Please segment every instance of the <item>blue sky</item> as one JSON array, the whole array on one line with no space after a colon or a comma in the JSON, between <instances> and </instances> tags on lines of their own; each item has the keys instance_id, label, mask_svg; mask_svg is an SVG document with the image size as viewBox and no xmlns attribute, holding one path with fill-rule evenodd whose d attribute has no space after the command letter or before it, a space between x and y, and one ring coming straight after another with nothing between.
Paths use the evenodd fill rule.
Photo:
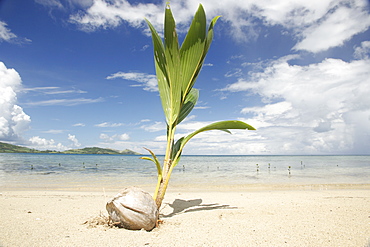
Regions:
<instances>
[{"instance_id":1,"label":"blue sky","mask_svg":"<svg viewBox=\"0 0 370 247\"><path fill-rule=\"evenodd\" d=\"M200 98L197 106L189 116L178 128L177 139L213 121L238 119L253 125L258 131L233 131L232 135L216 131L201 134L188 143L183 151L187 154L370 154L370 27L369 2L362 0L284 0L280 1L264 0L241 1L237 0L203 0L203 5L209 20L217 15L222 15L215 28L215 38L195 87L200 89ZM61 150L93 146L132 150L145 153L143 146L163 155L165 147L165 121L157 91L151 40L144 18L148 18L160 32L163 28L163 16L165 1L89 0L1 0L0 8L0 141L41 149ZM182 39L200 2L193 0L171 0L171 7Z\"/></svg>"}]
</instances>

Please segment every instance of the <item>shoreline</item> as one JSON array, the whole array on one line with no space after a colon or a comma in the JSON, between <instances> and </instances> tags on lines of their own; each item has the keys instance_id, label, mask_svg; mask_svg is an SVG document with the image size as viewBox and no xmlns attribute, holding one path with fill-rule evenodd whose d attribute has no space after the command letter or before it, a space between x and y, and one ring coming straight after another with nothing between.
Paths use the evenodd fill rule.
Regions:
<instances>
[{"instance_id":1,"label":"shoreline","mask_svg":"<svg viewBox=\"0 0 370 247\"><path fill-rule=\"evenodd\" d=\"M178 191L184 192L188 191L199 192L208 192L213 191L220 192L237 191L235 192L251 191L278 191L295 190L299 191L314 190L344 190L348 189L365 190L370 190L370 183L270 183L261 183L227 184L200 183L188 184L177 183L171 184L171 181L167 190L174 193ZM149 184L150 183L141 184L131 184L113 185L108 183L106 187L104 184L95 185L89 184L86 185L82 184L75 185L75 184L66 185L54 184L44 184L38 187L34 186L27 186L23 185L17 186L0 186L0 193L3 191L55 191L78 192L100 192L104 191L111 192L117 192L124 188L132 186L141 188L150 192L155 189L155 183Z\"/></svg>"},{"instance_id":2,"label":"shoreline","mask_svg":"<svg viewBox=\"0 0 370 247\"><path fill-rule=\"evenodd\" d=\"M151 232L120 229L86 223L100 215L107 215L104 204L120 190L115 188L103 189L99 186L72 190L68 188L50 189L15 188L11 189L0 187L0 219L0 246L169 246L349 246L369 246L370 242L369 214L370 202L370 184L284 185L203 186L199 187L174 185L169 185L160 214L164 223ZM143 189L151 193L154 186L143 185Z\"/></svg>"}]
</instances>

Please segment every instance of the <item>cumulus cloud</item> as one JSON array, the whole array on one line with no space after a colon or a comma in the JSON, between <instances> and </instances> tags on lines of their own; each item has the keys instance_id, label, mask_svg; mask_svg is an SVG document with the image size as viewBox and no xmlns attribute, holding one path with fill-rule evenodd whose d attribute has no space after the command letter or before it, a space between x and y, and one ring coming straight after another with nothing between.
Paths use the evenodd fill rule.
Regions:
<instances>
[{"instance_id":1,"label":"cumulus cloud","mask_svg":"<svg viewBox=\"0 0 370 247\"><path fill-rule=\"evenodd\" d=\"M320 63L304 66L290 65L286 58L275 61L265 68L263 72L253 73L249 79L240 79L235 83L229 85L222 90L234 92L247 91L261 96L263 105L253 107L245 107L241 112L251 117L244 119L258 129L258 133L266 140L265 145L266 149L273 153L329 153L333 150L345 153L368 153L367 147L370 142L370 102L368 98L370 91L370 60L366 59L347 62L337 59L328 58Z\"/></svg>"},{"instance_id":2,"label":"cumulus cloud","mask_svg":"<svg viewBox=\"0 0 370 247\"><path fill-rule=\"evenodd\" d=\"M7 68L4 63L0 62L0 136L0 140L4 141L24 144L32 148L40 149L59 150L64 150L67 148L60 143L56 143L53 139L46 139L38 136L34 136L25 141L23 134L30 128L31 118L23 111L22 107L17 105L17 93L24 91L22 87L20 74L18 74L16 70ZM80 145L75 137L69 134L68 139L73 142L74 147ZM65 131L63 130L48 130L43 133L59 134Z\"/></svg>"},{"instance_id":3,"label":"cumulus cloud","mask_svg":"<svg viewBox=\"0 0 370 247\"><path fill-rule=\"evenodd\" d=\"M74 147L80 147L81 145L75 135L68 134L68 140L70 140L73 144Z\"/></svg>"},{"instance_id":4,"label":"cumulus cloud","mask_svg":"<svg viewBox=\"0 0 370 247\"><path fill-rule=\"evenodd\" d=\"M304 50L312 52L320 52L336 46L340 46L356 34L366 31L370 25L370 16L368 10L368 4L366 0L341 0L337 1L331 0L316 0L308 1L300 0L288 1L256 0L252 1L226 0L217 1L209 0L202 1L209 18L218 15L222 15L222 20L229 25L230 34L238 41L246 41L258 38L260 30L255 27L262 22L266 28L278 25L290 33L297 43L294 47L295 50ZM150 34L144 22L145 16L160 32L163 28L163 11L165 0L159 4L147 3L132 4L126 0L116 0L110 1L94 0L92 5L84 10L71 16L70 21L79 25L83 30L92 31L101 28L113 28L125 23L135 28L142 28L146 34ZM176 17L179 31L185 32L199 3L197 0L179 0L171 3L171 7Z\"/></svg>"},{"instance_id":5,"label":"cumulus cloud","mask_svg":"<svg viewBox=\"0 0 370 247\"><path fill-rule=\"evenodd\" d=\"M54 139L48 139L37 136L30 137L28 141L25 141L25 144L31 148L34 148L40 150L50 150L63 151L68 149L69 148L77 148L81 146L81 144L78 140L75 135L68 134L67 140L71 143L70 145L66 146L61 143L56 143ZM49 131L46 133L50 133L55 134L54 131Z\"/></svg>"},{"instance_id":6,"label":"cumulus cloud","mask_svg":"<svg viewBox=\"0 0 370 247\"><path fill-rule=\"evenodd\" d=\"M25 113L21 107L17 105L17 94L21 89L21 78L16 70L7 68L4 63L0 62L0 125L0 139L7 141L15 141L21 138L23 132L29 129L29 125L32 119Z\"/></svg>"},{"instance_id":7,"label":"cumulus cloud","mask_svg":"<svg viewBox=\"0 0 370 247\"><path fill-rule=\"evenodd\" d=\"M129 73L122 72L118 72L116 73L111 75L107 77L106 78L106 79L110 79L121 78L125 80L133 81L141 83L139 85L135 84L130 86L138 86L142 87L147 91L154 92L158 91L157 84L157 80L155 75L143 73L133 72L127 72Z\"/></svg>"},{"instance_id":8,"label":"cumulus cloud","mask_svg":"<svg viewBox=\"0 0 370 247\"><path fill-rule=\"evenodd\" d=\"M34 136L29 139L27 143L30 147L43 150L56 150L60 151L68 149L65 146L60 143L54 143L56 142L52 139L48 140L44 138L40 138L39 136Z\"/></svg>"}]
</instances>

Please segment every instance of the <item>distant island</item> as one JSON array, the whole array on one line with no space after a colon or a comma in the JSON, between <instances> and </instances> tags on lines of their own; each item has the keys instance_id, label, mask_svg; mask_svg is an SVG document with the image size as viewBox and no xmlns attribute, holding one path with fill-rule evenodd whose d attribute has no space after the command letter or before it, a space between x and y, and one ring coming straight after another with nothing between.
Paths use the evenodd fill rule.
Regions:
<instances>
[{"instance_id":1,"label":"distant island","mask_svg":"<svg viewBox=\"0 0 370 247\"><path fill-rule=\"evenodd\" d=\"M122 151L106 148L92 147L88 147L80 149L73 149L60 152L61 151L49 150L38 150L25 147L21 146L14 145L6 143L0 142L0 153L46 153L67 154L104 154L125 155L143 155L141 154L128 149L126 149Z\"/></svg>"},{"instance_id":2,"label":"distant island","mask_svg":"<svg viewBox=\"0 0 370 247\"><path fill-rule=\"evenodd\" d=\"M87 148L79 149L73 149L64 151L61 153L70 154L107 154L126 155L143 155L140 153L138 153L131 150L127 149L121 151L107 148L91 147L85 147Z\"/></svg>"}]
</instances>

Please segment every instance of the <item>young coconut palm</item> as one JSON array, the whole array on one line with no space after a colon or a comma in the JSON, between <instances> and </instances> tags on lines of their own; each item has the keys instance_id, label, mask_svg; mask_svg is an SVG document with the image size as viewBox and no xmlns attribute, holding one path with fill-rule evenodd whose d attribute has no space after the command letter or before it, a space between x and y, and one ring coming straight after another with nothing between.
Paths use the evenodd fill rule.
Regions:
<instances>
[{"instance_id":1,"label":"young coconut palm","mask_svg":"<svg viewBox=\"0 0 370 247\"><path fill-rule=\"evenodd\" d=\"M179 45L175 21L170 8L168 3L165 10L164 33L164 44L152 24L147 19L146 21L151 31L154 50L154 58L160 96L167 124L167 146L163 166L161 167L160 163L154 153L148 149L153 158L143 157L142 159L150 160L154 162L157 168L158 174L158 183L153 197L159 210L161 205L173 170L179 162L185 144L194 136L202 132L212 130L219 130L231 133L228 129L242 129L255 130L252 126L240 121L223 121L210 124L186 136L181 138L175 142L174 138L177 125L181 123L188 115L192 110L196 104L199 96L199 91L193 87L201 69L213 38L213 28L220 16L213 18L207 32L206 25L206 16L202 5L200 4L185 38L180 48Z\"/></svg>"},{"instance_id":2,"label":"young coconut palm","mask_svg":"<svg viewBox=\"0 0 370 247\"><path fill-rule=\"evenodd\" d=\"M202 5L200 5L195 15L189 30L180 49L179 46L175 23L172 13L168 4L165 10L164 39L164 44L156 31L150 22L146 20L151 31L153 40L155 64L156 71L160 96L167 123L167 146L163 165L162 167L156 156L151 150L147 149L153 158L145 157L141 158L155 162L158 173L158 180L155 192L153 198L146 192L137 188L128 188L124 190L106 204L106 208L114 225L119 225L128 229L137 230L141 229L150 230L155 227L158 216L158 211L161 206L170 178L172 172L178 163L184 147L189 140L196 135L202 132L212 130L221 130L230 133L229 129L242 129L255 130L252 126L240 121L223 121L210 124L186 136L181 138L175 142L174 138L177 125L181 123L196 105L199 95L199 91L193 87L201 68L213 38L213 28L219 16L215 17L211 22L207 33L206 28L206 17Z\"/></svg>"}]
</instances>

